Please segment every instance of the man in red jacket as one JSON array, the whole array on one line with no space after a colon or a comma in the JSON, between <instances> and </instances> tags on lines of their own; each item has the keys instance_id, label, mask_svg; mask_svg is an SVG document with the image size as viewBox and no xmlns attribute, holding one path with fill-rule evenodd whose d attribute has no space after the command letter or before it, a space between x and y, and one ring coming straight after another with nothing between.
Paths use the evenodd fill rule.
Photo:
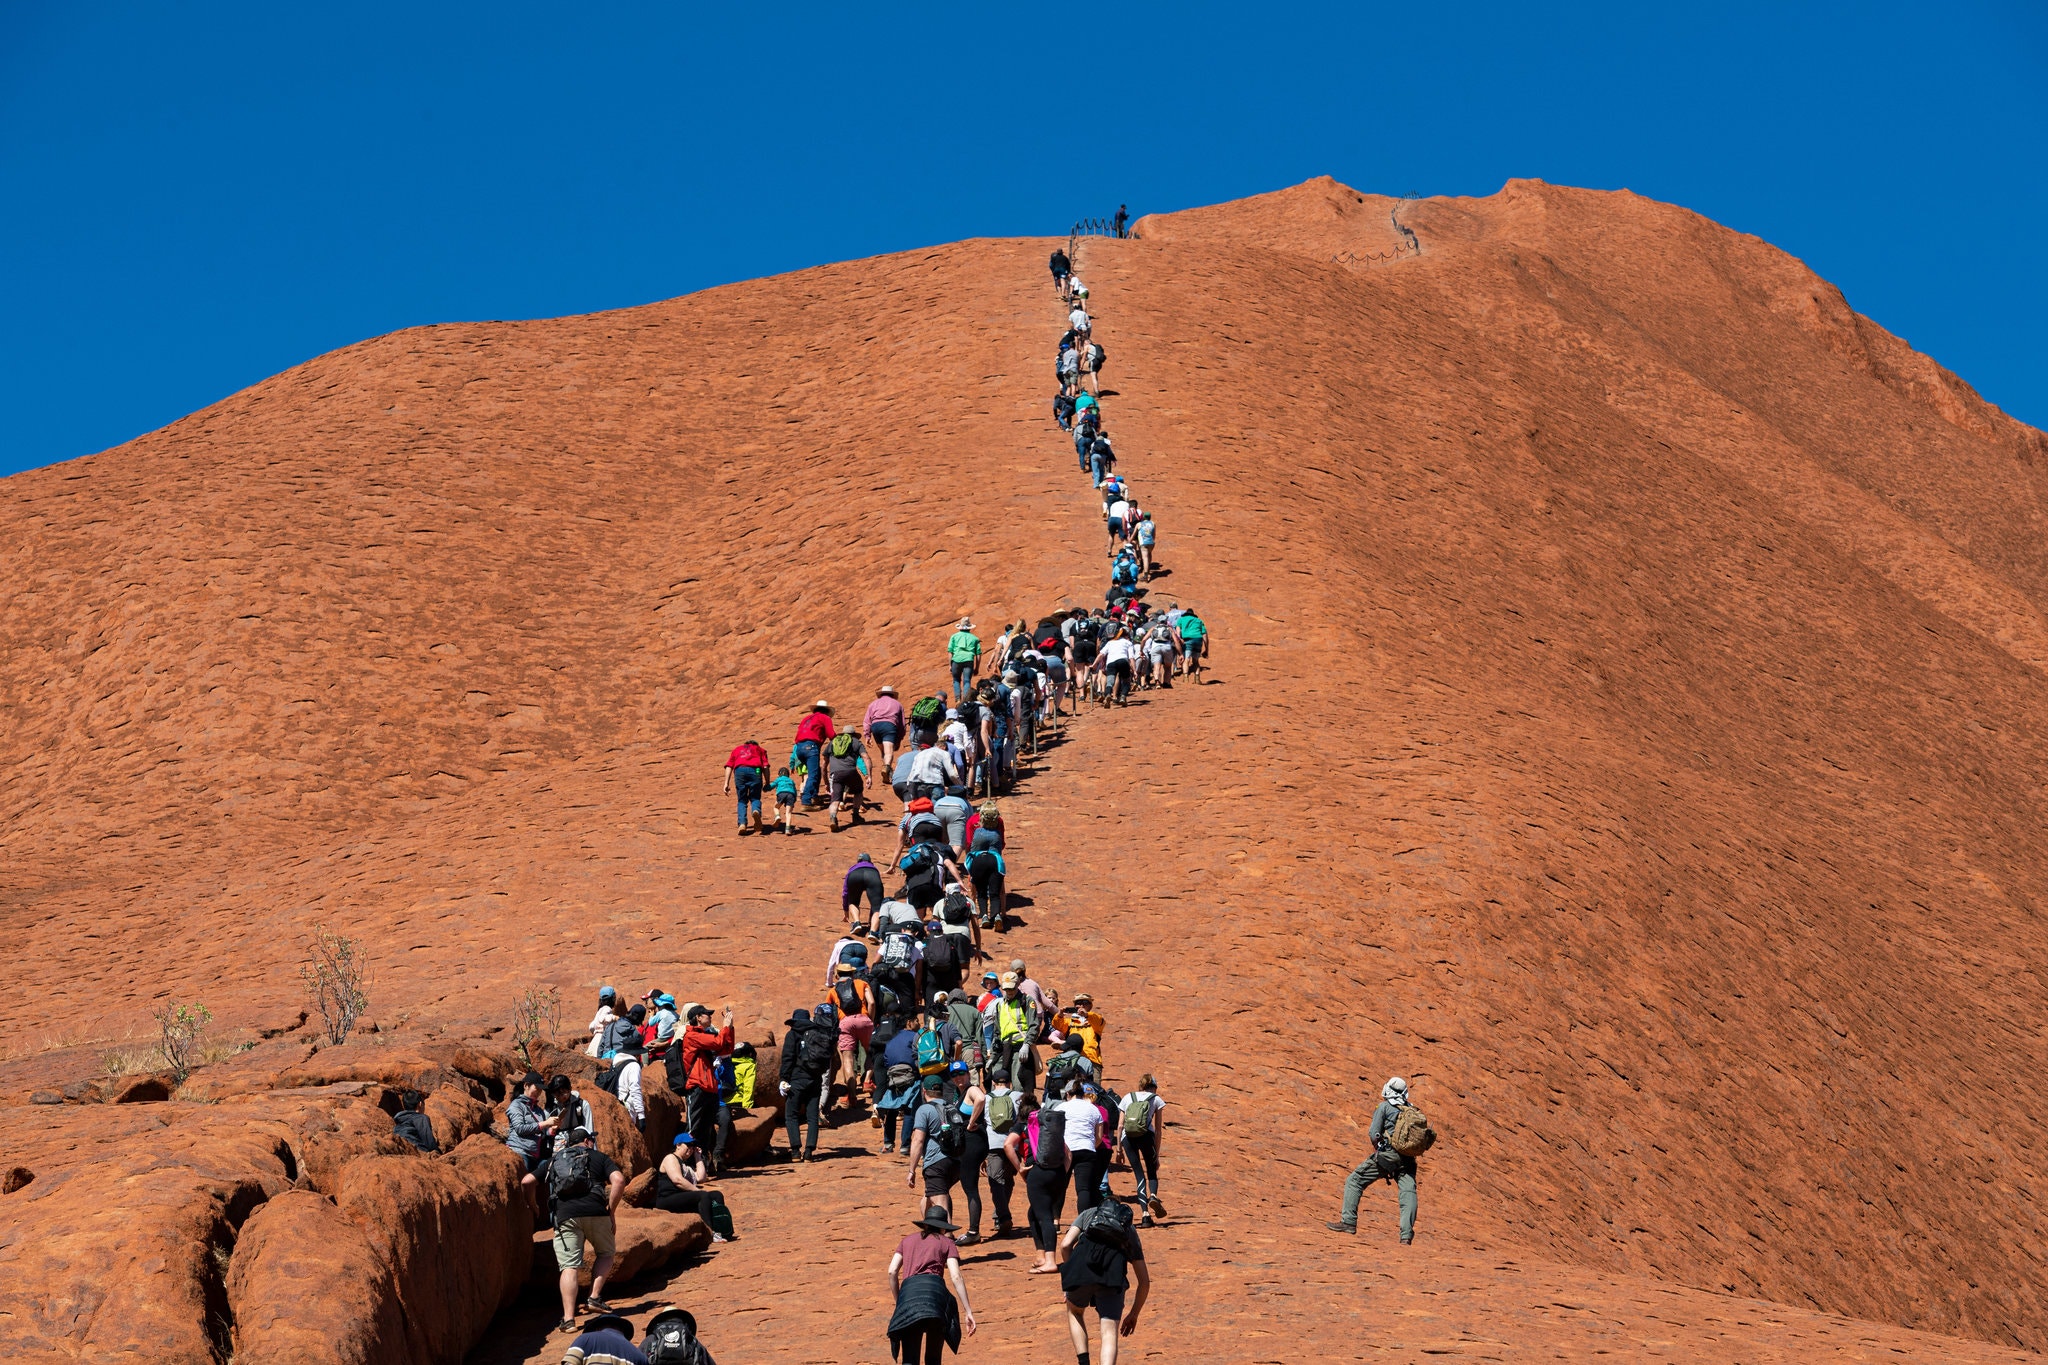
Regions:
<instances>
[{"instance_id":1,"label":"man in red jacket","mask_svg":"<svg viewBox=\"0 0 2048 1365\"><path fill-rule=\"evenodd\" d=\"M733 1011L729 1004L723 1011L721 1031L709 1028L710 1008L699 1003L690 1007L681 1043L687 1112L691 1133L700 1135L715 1133L717 1137L712 1156L714 1170L723 1163L726 1128L718 1122L722 1105L714 1064L717 1059L731 1055L734 1048Z\"/></svg>"},{"instance_id":2,"label":"man in red jacket","mask_svg":"<svg viewBox=\"0 0 2048 1365\"><path fill-rule=\"evenodd\" d=\"M793 756L806 768L800 803L807 809L818 809L818 787L822 769L822 745L835 736L830 704L822 699L813 704L811 711L800 722L796 732Z\"/></svg>"}]
</instances>

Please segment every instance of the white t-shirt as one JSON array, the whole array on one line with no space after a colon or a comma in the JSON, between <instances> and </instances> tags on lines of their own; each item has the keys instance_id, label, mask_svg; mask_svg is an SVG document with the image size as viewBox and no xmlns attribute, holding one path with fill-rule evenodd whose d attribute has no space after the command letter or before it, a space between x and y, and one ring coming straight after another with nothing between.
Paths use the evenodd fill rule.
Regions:
<instances>
[{"instance_id":1,"label":"white t-shirt","mask_svg":"<svg viewBox=\"0 0 2048 1365\"><path fill-rule=\"evenodd\" d=\"M972 753L972 734L963 721L955 719L947 724L941 733L941 739L957 763L963 761Z\"/></svg>"},{"instance_id":2,"label":"white t-shirt","mask_svg":"<svg viewBox=\"0 0 2048 1365\"><path fill-rule=\"evenodd\" d=\"M1108 641L1102 648L1101 657L1104 663L1129 662L1135 657L1131 642L1122 636Z\"/></svg>"},{"instance_id":3,"label":"white t-shirt","mask_svg":"<svg viewBox=\"0 0 2048 1365\"><path fill-rule=\"evenodd\" d=\"M1111 504L1108 515L1111 520L1122 521L1128 516L1131 509L1128 500L1119 499Z\"/></svg>"},{"instance_id":4,"label":"white t-shirt","mask_svg":"<svg viewBox=\"0 0 2048 1365\"><path fill-rule=\"evenodd\" d=\"M1090 320L1085 310L1077 307L1070 314L1070 326L1077 331L1089 330Z\"/></svg>"},{"instance_id":5,"label":"white t-shirt","mask_svg":"<svg viewBox=\"0 0 2048 1365\"><path fill-rule=\"evenodd\" d=\"M1096 1135L1101 1121L1101 1114L1095 1103L1084 1098L1076 1098L1063 1101L1057 1106L1065 1121L1065 1142L1069 1151L1092 1151L1097 1149Z\"/></svg>"}]
</instances>

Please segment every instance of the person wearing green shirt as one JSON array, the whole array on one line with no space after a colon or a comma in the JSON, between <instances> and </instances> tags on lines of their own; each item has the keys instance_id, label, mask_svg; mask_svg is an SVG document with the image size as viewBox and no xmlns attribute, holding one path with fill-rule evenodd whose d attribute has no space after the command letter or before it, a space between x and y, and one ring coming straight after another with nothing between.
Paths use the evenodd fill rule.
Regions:
<instances>
[{"instance_id":1,"label":"person wearing green shirt","mask_svg":"<svg viewBox=\"0 0 2048 1365\"><path fill-rule=\"evenodd\" d=\"M971 695L982 649L981 641L972 632L973 622L964 617L948 642L954 700L959 701Z\"/></svg>"},{"instance_id":2,"label":"person wearing green shirt","mask_svg":"<svg viewBox=\"0 0 2048 1365\"><path fill-rule=\"evenodd\" d=\"M1206 625L1192 609L1183 609L1178 617L1178 629L1182 642L1185 673L1198 682L1203 661L1208 651Z\"/></svg>"}]
</instances>

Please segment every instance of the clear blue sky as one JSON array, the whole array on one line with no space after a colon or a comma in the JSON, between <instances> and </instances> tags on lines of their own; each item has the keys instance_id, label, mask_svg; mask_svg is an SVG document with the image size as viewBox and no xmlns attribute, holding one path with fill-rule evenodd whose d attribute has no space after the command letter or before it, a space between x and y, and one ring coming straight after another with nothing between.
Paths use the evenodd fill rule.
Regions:
<instances>
[{"instance_id":1,"label":"clear blue sky","mask_svg":"<svg viewBox=\"0 0 2048 1365\"><path fill-rule=\"evenodd\" d=\"M556 315L645 302L732 280L976 235L1052 234L1127 200L1134 214L1225 200L1328 173L1365 190L1485 194L1515 176L1636 191L1682 204L1787 248L1844 288L1852 304L1951 367L2017 416L2048 425L2048 3L1649 6L1064 4L993 6L72 5L0 1L0 473L116 445L320 352L402 326L443 320Z\"/></svg>"}]
</instances>

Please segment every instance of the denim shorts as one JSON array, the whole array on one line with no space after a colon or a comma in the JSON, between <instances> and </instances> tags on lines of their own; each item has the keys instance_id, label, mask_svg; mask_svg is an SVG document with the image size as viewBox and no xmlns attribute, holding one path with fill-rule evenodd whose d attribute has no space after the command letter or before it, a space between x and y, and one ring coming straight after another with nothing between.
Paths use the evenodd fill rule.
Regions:
<instances>
[{"instance_id":1,"label":"denim shorts","mask_svg":"<svg viewBox=\"0 0 2048 1365\"><path fill-rule=\"evenodd\" d=\"M900 739L900 733L895 723L877 722L868 726L868 738L878 744L896 744Z\"/></svg>"}]
</instances>

